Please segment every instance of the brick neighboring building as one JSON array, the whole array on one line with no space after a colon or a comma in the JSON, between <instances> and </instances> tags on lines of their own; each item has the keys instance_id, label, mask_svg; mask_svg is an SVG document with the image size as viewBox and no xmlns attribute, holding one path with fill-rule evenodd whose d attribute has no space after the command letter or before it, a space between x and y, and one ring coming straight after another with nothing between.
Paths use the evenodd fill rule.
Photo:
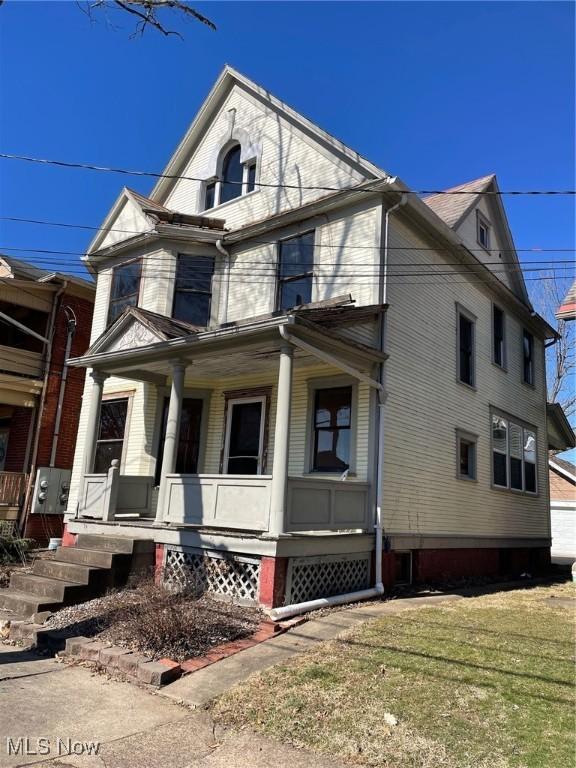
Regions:
<instances>
[{"instance_id":1,"label":"brick neighboring building","mask_svg":"<svg viewBox=\"0 0 576 768\"><path fill-rule=\"evenodd\" d=\"M18 520L23 533L43 544L51 537L60 537L63 529L62 513L66 506L59 498L66 490L73 461L84 382L84 371L65 367L65 358L82 354L88 349L94 301L95 287L89 280L41 269L8 256L0 255L0 520ZM48 488L36 487L38 469L47 480ZM46 500L39 503L39 494L46 492ZM51 510L47 514L37 511L44 508Z\"/></svg>"}]
</instances>

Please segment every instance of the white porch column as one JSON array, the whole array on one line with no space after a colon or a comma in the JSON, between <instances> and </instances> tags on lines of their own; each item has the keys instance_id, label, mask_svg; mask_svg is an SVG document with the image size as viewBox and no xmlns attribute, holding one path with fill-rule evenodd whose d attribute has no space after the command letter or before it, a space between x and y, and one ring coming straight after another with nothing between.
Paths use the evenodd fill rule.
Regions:
<instances>
[{"instance_id":1,"label":"white porch column","mask_svg":"<svg viewBox=\"0 0 576 768\"><path fill-rule=\"evenodd\" d=\"M158 503L156 514L156 522L162 522L164 514L164 499L166 492L166 476L175 472L176 466L181 417L182 413L185 370L185 365L179 361L172 363L172 381L165 436L163 457L161 470Z\"/></svg>"},{"instance_id":2,"label":"white porch column","mask_svg":"<svg viewBox=\"0 0 576 768\"><path fill-rule=\"evenodd\" d=\"M280 351L275 430L274 435L274 451L271 488L270 517L269 532L274 535L279 535L284 531L288 476L289 442L290 419L292 392L293 346L287 342L283 342Z\"/></svg>"},{"instance_id":3,"label":"white porch column","mask_svg":"<svg viewBox=\"0 0 576 768\"><path fill-rule=\"evenodd\" d=\"M94 464L99 424L101 403L103 391L104 383L109 375L97 370L92 370L90 374L93 382L90 394L88 422L86 427L85 446L85 455L84 470L85 474L91 474L94 470Z\"/></svg>"}]
</instances>

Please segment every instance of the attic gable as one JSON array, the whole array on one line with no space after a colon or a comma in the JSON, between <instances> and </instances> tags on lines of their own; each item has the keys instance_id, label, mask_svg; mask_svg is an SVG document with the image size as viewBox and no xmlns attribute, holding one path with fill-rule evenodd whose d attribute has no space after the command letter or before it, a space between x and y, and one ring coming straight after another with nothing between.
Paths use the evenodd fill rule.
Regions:
<instances>
[{"instance_id":1,"label":"attic gable","mask_svg":"<svg viewBox=\"0 0 576 768\"><path fill-rule=\"evenodd\" d=\"M91 243L87 251L88 255L111 246L135 236L153 230L155 221L150 215L154 210L167 211L163 206L125 187L119 196L102 225L101 229Z\"/></svg>"},{"instance_id":2,"label":"attic gable","mask_svg":"<svg viewBox=\"0 0 576 768\"><path fill-rule=\"evenodd\" d=\"M214 208L216 216L225 218L227 227L235 227L291 209L326 195L330 191L302 187L348 188L369 179L385 178L387 174L259 86L231 68L226 66L164 171L166 177L183 176L187 178L161 178L151 194L151 199L181 213L198 214L205 210L205 182L221 176L221 159L227 147L236 144L241 145L241 163L256 162L256 181L254 191Z\"/></svg>"},{"instance_id":3,"label":"attic gable","mask_svg":"<svg viewBox=\"0 0 576 768\"><path fill-rule=\"evenodd\" d=\"M491 174L451 188L444 192L453 194L437 194L424 198L424 202L449 226L459 235L476 258L484 264L521 300L527 305L531 306L520 265L499 190L495 174ZM480 235L480 226L487 232L488 241L483 243L484 234Z\"/></svg>"}]
</instances>

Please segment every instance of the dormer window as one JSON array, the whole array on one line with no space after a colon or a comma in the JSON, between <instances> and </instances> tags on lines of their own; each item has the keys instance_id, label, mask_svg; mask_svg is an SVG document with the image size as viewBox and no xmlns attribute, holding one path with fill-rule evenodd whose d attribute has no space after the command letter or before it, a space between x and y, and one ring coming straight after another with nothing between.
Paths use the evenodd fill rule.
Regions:
<instances>
[{"instance_id":1,"label":"dormer window","mask_svg":"<svg viewBox=\"0 0 576 768\"><path fill-rule=\"evenodd\" d=\"M491 227L487 219L479 212L477 212L477 239L479 244L488 251L490 248L490 231Z\"/></svg>"},{"instance_id":2,"label":"dormer window","mask_svg":"<svg viewBox=\"0 0 576 768\"><path fill-rule=\"evenodd\" d=\"M256 190L256 159L253 158L243 163L241 159L241 146L237 143L227 150L221 161L220 168L220 177L213 178L204 182L204 210L210 209Z\"/></svg>"}]
</instances>

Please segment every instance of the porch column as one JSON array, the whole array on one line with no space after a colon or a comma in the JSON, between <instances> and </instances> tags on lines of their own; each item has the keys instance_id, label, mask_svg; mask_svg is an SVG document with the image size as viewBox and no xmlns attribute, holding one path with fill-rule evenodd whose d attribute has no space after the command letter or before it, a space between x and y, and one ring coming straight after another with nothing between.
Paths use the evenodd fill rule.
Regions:
<instances>
[{"instance_id":1,"label":"porch column","mask_svg":"<svg viewBox=\"0 0 576 768\"><path fill-rule=\"evenodd\" d=\"M84 468L85 474L91 474L94 470L94 464L99 424L101 403L104 383L109 374L96 370L92 370L90 374L93 381L90 394L88 420L86 428L85 447L85 461Z\"/></svg>"},{"instance_id":2,"label":"porch column","mask_svg":"<svg viewBox=\"0 0 576 768\"><path fill-rule=\"evenodd\" d=\"M292 390L293 346L287 342L283 342L280 351L275 429L274 438L274 452L272 474L269 532L274 535L280 535L284 530L288 476L289 436Z\"/></svg>"},{"instance_id":3,"label":"porch column","mask_svg":"<svg viewBox=\"0 0 576 768\"><path fill-rule=\"evenodd\" d=\"M175 472L176 466L183 400L185 370L186 366L178 360L172 364L172 380L165 436L163 458L161 469L157 511L156 512L156 522L162 522L164 515L164 502L166 491L166 476Z\"/></svg>"}]
</instances>

